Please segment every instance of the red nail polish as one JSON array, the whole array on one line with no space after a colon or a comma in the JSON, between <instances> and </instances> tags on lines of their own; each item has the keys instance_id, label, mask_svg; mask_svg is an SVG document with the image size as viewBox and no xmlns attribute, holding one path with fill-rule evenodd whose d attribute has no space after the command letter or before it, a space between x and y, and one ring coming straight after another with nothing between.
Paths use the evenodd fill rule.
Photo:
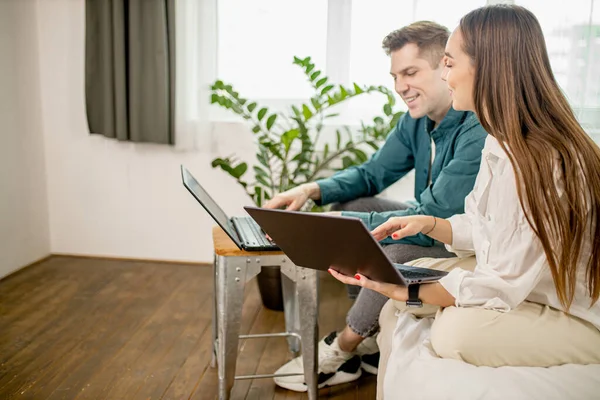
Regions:
<instances>
[{"instance_id":1,"label":"red nail polish","mask_svg":"<svg viewBox=\"0 0 600 400\"><path fill-rule=\"evenodd\" d=\"M392 233L392 238L395 239L397 239L398 236L395 232L393 235Z\"/></svg>"},{"instance_id":2,"label":"red nail polish","mask_svg":"<svg viewBox=\"0 0 600 400\"><path fill-rule=\"evenodd\" d=\"M360 280L361 279L359 275L357 273L354 277L355 279Z\"/></svg>"}]
</instances>

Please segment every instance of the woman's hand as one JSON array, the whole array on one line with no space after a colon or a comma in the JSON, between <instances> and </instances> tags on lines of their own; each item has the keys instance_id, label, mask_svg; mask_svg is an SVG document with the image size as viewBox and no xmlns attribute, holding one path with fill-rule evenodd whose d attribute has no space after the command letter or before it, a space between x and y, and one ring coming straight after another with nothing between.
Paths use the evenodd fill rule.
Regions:
<instances>
[{"instance_id":1,"label":"woman's hand","mask_svg":"<svg viewBox=\"0 0 600 400\"><path fill-rule=\"evenodd\" d=\"M354 285L373 290L393 300L404 302L408 301L408 287L387 283L383 283L370 280L363 275L357 273L353 278L339 273L332 268L327 271L336 279L346 284ZM455 298L437 281L432 283L422 284L419 293L419 298L426 304L436 305L442 307L447 307L455 305Z\"/></svg>"},{"instance_id":2,"label":"woman's hand","mask_svg":"<svg viewBox=\"0 0 600 400\"><path fill-rule=\"evenodd\" d=\"M339 273L331 268L328 271L334 278L346 284L361 286L361 287L373 290L391 299L399 301L408 301L408 292L407 287L387 283L383 283L370 280L363 275L357 273L353 278Z\"/></svg>"},{"instance_id":3,"label":"woman's hand","mask_svg":"<svg viewBox=\"0 0 600 400\"><path fill-rule=\"evenodd\" d=\"M405 237L417 235L417 234L430 231L433 227L435 222L435 218L431 216L426 216L419 215L415 216L393 217L377 227L371 233L377 241L381 241L390 235L393 240L398 240Z\"/></svg>"}]
</instances>

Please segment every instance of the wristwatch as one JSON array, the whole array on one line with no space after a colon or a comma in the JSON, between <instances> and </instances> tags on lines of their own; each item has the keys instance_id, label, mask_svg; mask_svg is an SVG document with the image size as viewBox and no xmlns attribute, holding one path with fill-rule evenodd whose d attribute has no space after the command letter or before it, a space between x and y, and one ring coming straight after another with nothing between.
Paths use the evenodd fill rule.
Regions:
<instances>
[{"instance_id":1,"label":"wristwatch","mask_svg":"<svg viewBox=\"0 0 600 400\"><path fill-rule=\"evenodd\" d=\"M422 307L423 305L422 301L419 298L419 292L420 284L416 283L418 284L410 284L408 287L408 299L406 302L407 307Z\"/></svg>"}]
</instances>

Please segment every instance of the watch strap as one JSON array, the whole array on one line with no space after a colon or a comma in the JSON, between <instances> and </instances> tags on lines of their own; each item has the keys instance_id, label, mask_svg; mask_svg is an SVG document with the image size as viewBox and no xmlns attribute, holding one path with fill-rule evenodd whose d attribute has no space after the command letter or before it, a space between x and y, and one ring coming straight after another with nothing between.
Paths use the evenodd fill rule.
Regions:
<instances>
[{"instance_id":1,"label":"watch strap","mask_svg":"<svg viewBox=\"0 0 600 400\"><path fill-rule=\"evenodd\" d=\"M422 307L422 302L419 298L419 294L420 284L416 283L418 284L410 284L408 287L408 299L406 303L408 307Z\"/></svg>"}]
</instances>

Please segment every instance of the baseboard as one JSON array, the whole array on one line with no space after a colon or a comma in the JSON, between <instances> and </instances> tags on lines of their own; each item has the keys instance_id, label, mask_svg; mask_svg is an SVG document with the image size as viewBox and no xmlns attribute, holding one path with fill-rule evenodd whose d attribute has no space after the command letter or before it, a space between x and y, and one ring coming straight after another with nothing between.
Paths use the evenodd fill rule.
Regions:
<instances>
[{"instance_id":1,"label":"baseboard","mask_svg":"<svg viewBox=\"0 0 600 400\"><path fill-rule=\"evenodd\" d=\"M147 262L168 264L191 265L206 267L212 266L212 263L187 261L177 260L153 259L149 259L132 257L119 257L115 256L95 255L86 254L64 253L53 253L45 258L56 256L74 258L97 259L101 259L119 261L130 261Z\"/></svg>"},{"instance_id":2,"label":"baseboard","mask_svg":"<svg viewBox=\"0 0 600 400\"><path fill-rule=\"evenodd\" d=\"M3 281L18 274L22 272L26 269L30 267L34 266L47 260L52 257L52 253L42 257L24 266L20 267L6 275L7 276L0 277L0 281Z\"/></svg>"}]
</instances>

